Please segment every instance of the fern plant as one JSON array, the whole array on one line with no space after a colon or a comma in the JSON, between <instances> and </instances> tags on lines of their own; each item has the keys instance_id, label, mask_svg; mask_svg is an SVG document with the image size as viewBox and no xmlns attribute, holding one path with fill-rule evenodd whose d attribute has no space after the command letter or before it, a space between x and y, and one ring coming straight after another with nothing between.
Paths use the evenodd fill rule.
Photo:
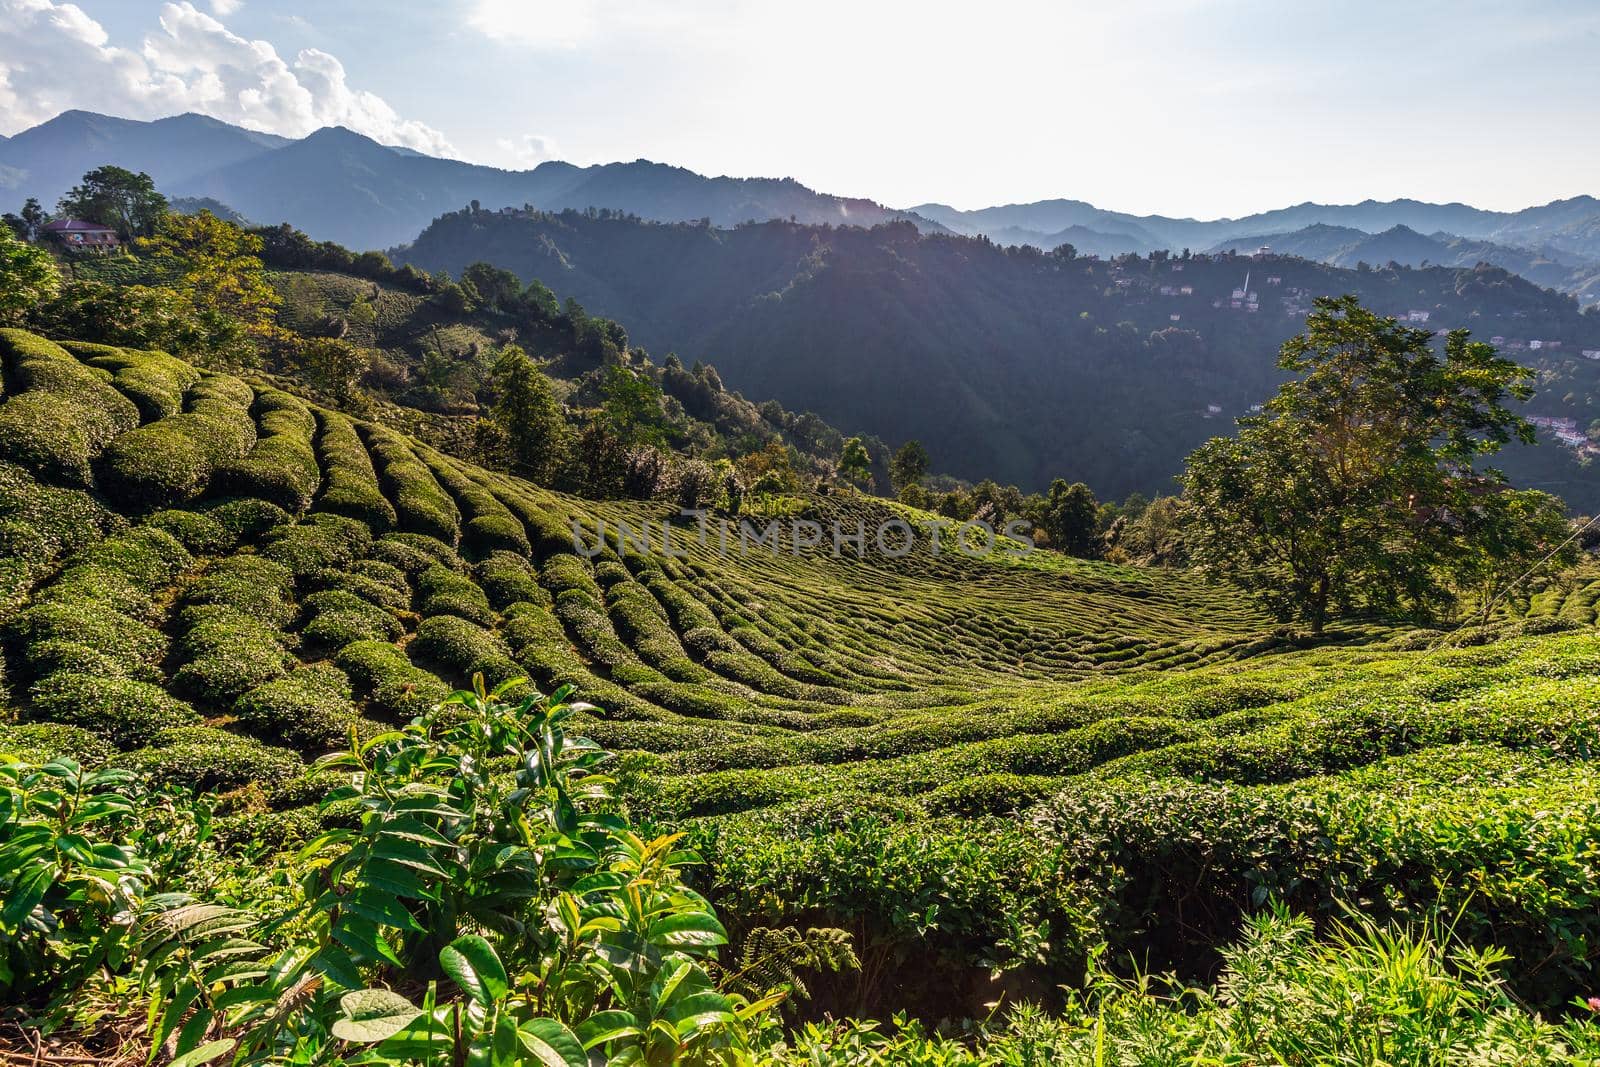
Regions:
<instances>
[{"instance_id":1,"label":"fern plant","mask_svg":"<svg viewBox=\"0 0 1600 1067\"><path fill-rule=\"evenodd\" d=\"M747 934L735 967L727 976L726 984L731 988L757 995L759 991L786 989L793 1000L810 1000L810 993L801 973L828 974L861 969L850 932L836 928L808 928L803 931L793 926L779 928L756 927Z\"/></svg>"}]
</instances>

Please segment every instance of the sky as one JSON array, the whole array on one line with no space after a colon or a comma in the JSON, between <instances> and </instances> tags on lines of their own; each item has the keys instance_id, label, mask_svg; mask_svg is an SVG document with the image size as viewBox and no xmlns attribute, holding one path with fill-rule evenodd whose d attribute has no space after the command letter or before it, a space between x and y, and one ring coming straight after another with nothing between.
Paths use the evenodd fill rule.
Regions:
<instances>
[{"instance_id":1,"label":"sky","mask_svg":"<svg viewBox=\"0 0 1600 1067\"><path fill-rule=\"evenodd\" d=\"M1213 218L1296 204L1410 197L1507 210L1600 190L1600 1L1416 2L1409 0L1068 0L752 2L748 0L266 0L0 0L0 134L13 134L72 107L143 119L190 111L293 137L332 124L437 155L520 169L554 157L581 164L646 158L716 175L793 177L816 189L906 207L933 200L962 208L1063 197L1122 211Z\"/></svg>"}]
</instances>

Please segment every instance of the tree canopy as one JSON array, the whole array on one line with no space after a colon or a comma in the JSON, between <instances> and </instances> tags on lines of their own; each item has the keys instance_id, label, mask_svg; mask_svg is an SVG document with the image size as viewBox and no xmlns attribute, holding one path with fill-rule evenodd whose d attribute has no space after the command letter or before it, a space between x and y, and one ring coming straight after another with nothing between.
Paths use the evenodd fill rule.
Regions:
<instances>
[{"instance_id":1,"label":"tree canopy","mask_svg":"<svg viewBox=\"0 0 1600 1067\"><path fill-rule=\"evenodd\" d=\"M9 227L0 227L0 326L16 325L36 306L54 297L60 289L60 278L52 258L47 251L26 243L15 236Z\"/></svg>"},{"instance_id":2,"label":"tree canopy","mask_svg":"<svg viewBox=\"0 0 1600 1067\"><path fill-rule=\"evenodd\" d=\"M503 436L518 473L542 483L561 467L566 448L566 425L549 380L520 347L511 344L501 351L494 365L492 376L497 398L491 410L492 420Z\"/></svg>"},{"instance_id":3,"label":"tree canopy","mask_svg":"<svg viewBox=\"0 0 1600 1067\"><path fill-rule=\"evenodd\" d=\"M157 269L172 279L168 286L178 294L199 328L196 336L187 340L185 349L232 359L243 359L245 338L269 331L280 299L268 281L261 258L262 239L214 216L208 210L192 215L166 214L156 235L139 243Z\"/></svg>"},{"instance_id":4,"label":"tree canopy","mask_svg":"<svg viewBox=\"0 0 1600 1067\"><path fill-rule=\"evenodd\" d=\"M839 459L838 468L840 475L851 483L861 487L870 487L872 480L870 455L861 437L851 437L844 442Z\"/></svg>"},{"instance_id":5,"label":"tree canopy","mask_svg":"<svg viewBox=\"0 0 1600 1067\"><path fill-rule=\"evenodd\" d=\"M926 449L920 441L912 440L902 445L894 454L890 464L891 480L896 491L902 491L909 486L917 485L926 474L930 463L930 458Z\"/></svg>"},{"instance_id":6,"label":"tree canopy","mask_svg":"<svg viewBox=\"0 0 1600 1067\"><path fill-rule=\"evenodd\" d=\"M1527 395L1529 371L1458 329L1436 347L1432 334L1372 313L1353 296L1318 299L1302 333L1284 344L1277 365L1294 375L1258 415L1240 419L1237 437L1212 439L1189 457L1184 482L1191 515L1190 547L1198 564L1254 592L1282 618L1305 620L1317 632L1335 612L1404 610L1426 616L1453 601L1464 577L1512 569L1562 531L1559 501L1510 489L1501 473L1474 464L1513 439L1532 443L1533 429L1506 404Z\"/></svg>"},{"instance_id":7,"label":"tree canopy","mask_svg":"<svg viewBox=\"0 0 1600 1067\"><path fill-rule=\"evenodd\" d=\"M124 241L155 235L167 211L167 199L158 192L150 175L142 172L136 173L115 165L105 165L85 174L80 185L74 187L58 204L58 213L63 216L96 222L116 229Z\"/></svg>"}]
</instances>

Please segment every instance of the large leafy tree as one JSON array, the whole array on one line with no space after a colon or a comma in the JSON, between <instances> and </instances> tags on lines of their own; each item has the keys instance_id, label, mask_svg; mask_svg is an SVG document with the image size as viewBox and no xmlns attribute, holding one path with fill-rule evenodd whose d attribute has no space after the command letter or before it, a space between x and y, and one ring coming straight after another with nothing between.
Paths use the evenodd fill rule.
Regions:
<instances>
[{"instance_id":1,"label":"large leafy tree","mask_svg":"<svg viewBox=\"0 0 1600 1067\"><path fill-rule=\"evenodd\" d=\"M191 215L169 214L163 218L158 234L138 244L164 279L164 285L177 293L195 324L192 336L183 339L183 349L242 363L249 358L252 340L271 334L279 298L268 281L261 257L262 239L205 211Z\"/></svg>"},{"instance_id":2,"label":"large leafy tree","mask_svg":"<svg viewBox=\"0 0 1600 1067\"><path fill-rule=\"evenodd\" d=\"M930 464L929 454L920 441L912 440L902 445L893 455L890 466L891 480L896 491L903 491L909 487L918 485L927 472Z\"/></svg>"},{"instance_id":3,"label":"large leafy tree","mask_svg":"<svg viewBox=\"0 0 1600 1067\"><path fill-rule=\"evenodd\" d=\"M167 201L156 189L154 181L147 173L136 173L115 165L107 165L86 173L80 185L74 187L58 204L58 213L63 216L97 222L116 229L124 240L151 236L156 233L167 213Z\"/></svg>"},{"instance_id":4,"label":"large leafy tree","mask_svg":"<svg viewBox=\"0 0 1600 1067\"><path fill-rule=\"evenodd\" d=\"M1085 558L1096 558L1100 553L1098 526L1099 504L1090 488L1082 482L1068 484L1064 479L1055 479L1049 488L1038 522L1048 537L1050 547L1069 555Z\"/></svg>"},{"instance_id":5,"label":"large leafy tree","mask_svg":"<svg viewBox=\"0 0 1600 1067\"><path fill-rule=\"evenodd\" d=\"M858 437L852 437L844 442L838 463L839 474L849 482L857 486L869 488L872 483L871 456L862 439Z\"/></svg>"},{"instance_id":6,"label":"large leafy tree","mask_svg":"<svg viewBox=\"0 0 1600 1067\"><path fill-rule=\"evenodd\" d=\"M1212 439L1189 457L1184 483L1191 521L1187 541L1197 564L1256 593L1281 618L1303 620L1318 632L1335 612L1403 609L1426 615L1449 602L1462 570L1503 572L1543 544L1552 531L1550 506L1513 496L1497 471L1475 469L1475 461L1514 439L1532 442L1532 428L1506 406L1508 400L1527 396L1529 371L1458 330L1437 347L1430 331L1413 329L1364 308L1354 296L1318 299L1302 334L1283 344L1278 366L1294 375L1258 415L1241 419L1237 437Z\"/></svg>"},{"instance_id":7,"label":"large leafy tree","mask_svg":"<svg viewBox=\"0 0 1600 1067\"><path fill-rule=\"evenodd\" d=\"M9 227L0 226L0 326L15 325L42 303L54 297L60 289L60 278L52 258L47 251L18 239Z\"/></svg>"},{"instance_id":8,"label":"large leafy tree","mask_svg":"<svg viewBox=\"0 0 1600 1067\"><path fill-rule=\"evenodd\" d=\"M491 411L492 420L501 432L518 472L536 481L545 481L563 466L566 451L567 427L549 380L520 347L511 344L501 351L493 367L492 378L497 397Z\"/></svg>"},{"instance_id":9,"label":"large leafy tree","mask_svg":"<svg viewBox=\"0 0 1600 1067\"><path fill-rule=\"evenodd\" d=\"M662 405L662 393L652 380L620 364L611 364L605 368L600 385L603 413L611 430L623 444L628 446L661 444L667 437L666 420Z\"/></svg>"}]
</instances>

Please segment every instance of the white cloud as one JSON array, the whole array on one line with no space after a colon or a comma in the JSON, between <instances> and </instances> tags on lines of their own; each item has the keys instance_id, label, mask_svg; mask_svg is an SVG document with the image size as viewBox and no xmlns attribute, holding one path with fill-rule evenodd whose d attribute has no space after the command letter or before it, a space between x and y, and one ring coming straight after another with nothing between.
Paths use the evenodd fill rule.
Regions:
<instances>
[{"instance_id":1,"label":"white cloud","mask_svg":"<svg viewBox=\"0 0 1600 1067\"><path fill-rule=\"evenodd\" d=\"M556 158L557 148L549 138L528 134L517 138L499 138L494 142L498 151L496 162L512 169L529 169L541 162Z\"/></svg>"},{"instance_id":2,"label":"white cloud","mask_svg":"<svg viewBox=\"0 0 1600 1067\"><path fill-rule=\"evenodd\" d=\"M135 49L112 44L105 29L76 5L48 0L0 0L0 132L13 133L74 107L136 118L152 118L190 110L256 129L298 138L326 125L342 125L380 141L439 155L453 151L442 133L422 123L402 118L381 96L349 86L344 67L336 57L316 49L305 49L288 63L268 41L243 39L186 0L161 6L159 30L152 30ZM212 0L212 10L237 9L238 0Z\"/></svg>"},{"instance_id":3,"label":"white cloud","mask_svg":"<svg viewBox=\"0 0 1600 1067\"><path fill-rule=\"evenodd\" d=\"M218 16L225 17L238 11L243 5L243 0L209 0L209 5L212 11Z\"/></svg>"},{"instance_id":4,"label":"white cloud","mask_svg":"<svg viewBox=\"0 0 1600 1067\"><path fill-rule=\"evenodd\" d=\"M573 49L592 38L598 30L597 0L545 0L535 3L525 0L472 0L467 15L467 24L490 39L535 47Z\"/></svg>"}]
</instances>

